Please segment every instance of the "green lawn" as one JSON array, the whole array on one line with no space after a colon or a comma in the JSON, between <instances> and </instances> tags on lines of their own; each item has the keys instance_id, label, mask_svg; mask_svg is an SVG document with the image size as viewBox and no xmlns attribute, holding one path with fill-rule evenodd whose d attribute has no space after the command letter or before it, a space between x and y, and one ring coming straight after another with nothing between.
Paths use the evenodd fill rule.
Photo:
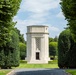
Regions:
<instances>
[{"instance_id":1,"label":"green lawn","mask_svg":"<svg viewBox=\"0 0 76 75\"><path fill-rule=\"evenodd\" d=\"M49 62L49 64L28 64L24 62L26 61L21 61L21 63L19 67L16 68L58 68L57 61L58 60L54 60L54 61Z\"/></svg>"},{"instance_id":2,"label":"green lawn","mask_svg":"<svg viewBox=\"0 0 76 75\"><path fill-rule=\"evenodd\" d=\"M58 68L57 61L58 60L53 60L55 61L50 61L49 64L27 64L26 61L21 61L20 66L16 68ZM11 71L12 70L0 70L0 75L5 75ZM15 69L15 67L12 68Z\"/></svg>"},{"instance_id":3,"label":"green lawn","mask_svg":"<svg viewBox=\"0 0 76 75\"><path fill-rule=\"evenodd\" d=\"M0 70L0 75L5 75L11 71L12 70Z\"/></svg>"},{"instance_id":4,"label":"green lawn","mask_svg":"<svg viewBox=\"0 0 76 75\"><path fill-rule=\"evenodd\" d=\"M67 70L65 71L73 75L76 75L76 70L72 69L74 70Z\"/></svg>"}]
</instances>

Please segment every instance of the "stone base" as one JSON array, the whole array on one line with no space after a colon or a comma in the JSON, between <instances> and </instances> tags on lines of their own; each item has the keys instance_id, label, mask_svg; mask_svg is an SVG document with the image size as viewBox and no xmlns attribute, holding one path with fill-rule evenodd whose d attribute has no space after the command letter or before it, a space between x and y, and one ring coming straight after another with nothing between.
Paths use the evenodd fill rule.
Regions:
<instances>
[{"instance_id":1,"label":"stone base","mask_svg":"<svg viewBox=\"0 0 76 75\"><path fill-rule=\"evenodd\" d=\"M26 57L25 59L27 62L27 64L48 64L48 61L50 61L50 58L47 59L49 60L31 60Z\"/></svg>"}]
</instances>

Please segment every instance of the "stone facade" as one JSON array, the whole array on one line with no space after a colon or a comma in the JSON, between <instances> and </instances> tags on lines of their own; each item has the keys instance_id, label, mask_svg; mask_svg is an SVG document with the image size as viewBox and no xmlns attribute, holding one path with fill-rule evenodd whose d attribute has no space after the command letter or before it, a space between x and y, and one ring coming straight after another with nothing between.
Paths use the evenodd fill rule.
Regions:
<instances>
[{"instance_id":1,"label":"stone facade","mask_svg":"<svg viewBox=\"0 0 76 75\"><path fill-rule=\"evenodd\" d=\"M48 45L49 47L48 42L48 35L49 37L48 33L49 35L48 30L48 26L40 26L34 25L32 26L27 26L27 34L26 32L27 36L27 59L26 57L27 62L32 64L35 63L33 64L39 63L37 64L41 63L39 64L43 63L41 64L45 63L48 63L49 57L49 51L48 47L49 49Z\"/></svg>"}]
</instances>

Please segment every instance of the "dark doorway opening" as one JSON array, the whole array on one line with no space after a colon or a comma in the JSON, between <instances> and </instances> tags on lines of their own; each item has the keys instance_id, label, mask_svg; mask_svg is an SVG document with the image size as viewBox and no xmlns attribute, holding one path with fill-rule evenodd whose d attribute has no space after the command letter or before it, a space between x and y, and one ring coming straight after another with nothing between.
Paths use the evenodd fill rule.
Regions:
<instances>
[{"instance_id":1,"label":"dark doorway opening","mask_svg":"<svg viewBox=\"0 0 76 75\"><path fill-rule=\"evenodd\" d=\"M39 56L39 52L36 52L36 60L40 60Z\"/></svg>"}]
</instances>

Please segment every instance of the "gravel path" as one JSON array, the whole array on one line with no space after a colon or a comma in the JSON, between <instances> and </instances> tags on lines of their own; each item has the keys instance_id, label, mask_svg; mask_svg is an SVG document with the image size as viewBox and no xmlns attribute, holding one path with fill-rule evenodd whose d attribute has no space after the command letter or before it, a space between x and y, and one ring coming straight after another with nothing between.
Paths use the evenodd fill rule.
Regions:
<instances>
[{"instance_id":1,"label":"gravel path","mask_svg":"<svg viewBox=\"0 0 76 75\"><path fill-rule=\"evenodd\" d=\"M15 69L12 74L9 75L68 75L64 72L66 71L62 69L37 69L33 68L35 69Z\"/></svg>"}]
</instances>

